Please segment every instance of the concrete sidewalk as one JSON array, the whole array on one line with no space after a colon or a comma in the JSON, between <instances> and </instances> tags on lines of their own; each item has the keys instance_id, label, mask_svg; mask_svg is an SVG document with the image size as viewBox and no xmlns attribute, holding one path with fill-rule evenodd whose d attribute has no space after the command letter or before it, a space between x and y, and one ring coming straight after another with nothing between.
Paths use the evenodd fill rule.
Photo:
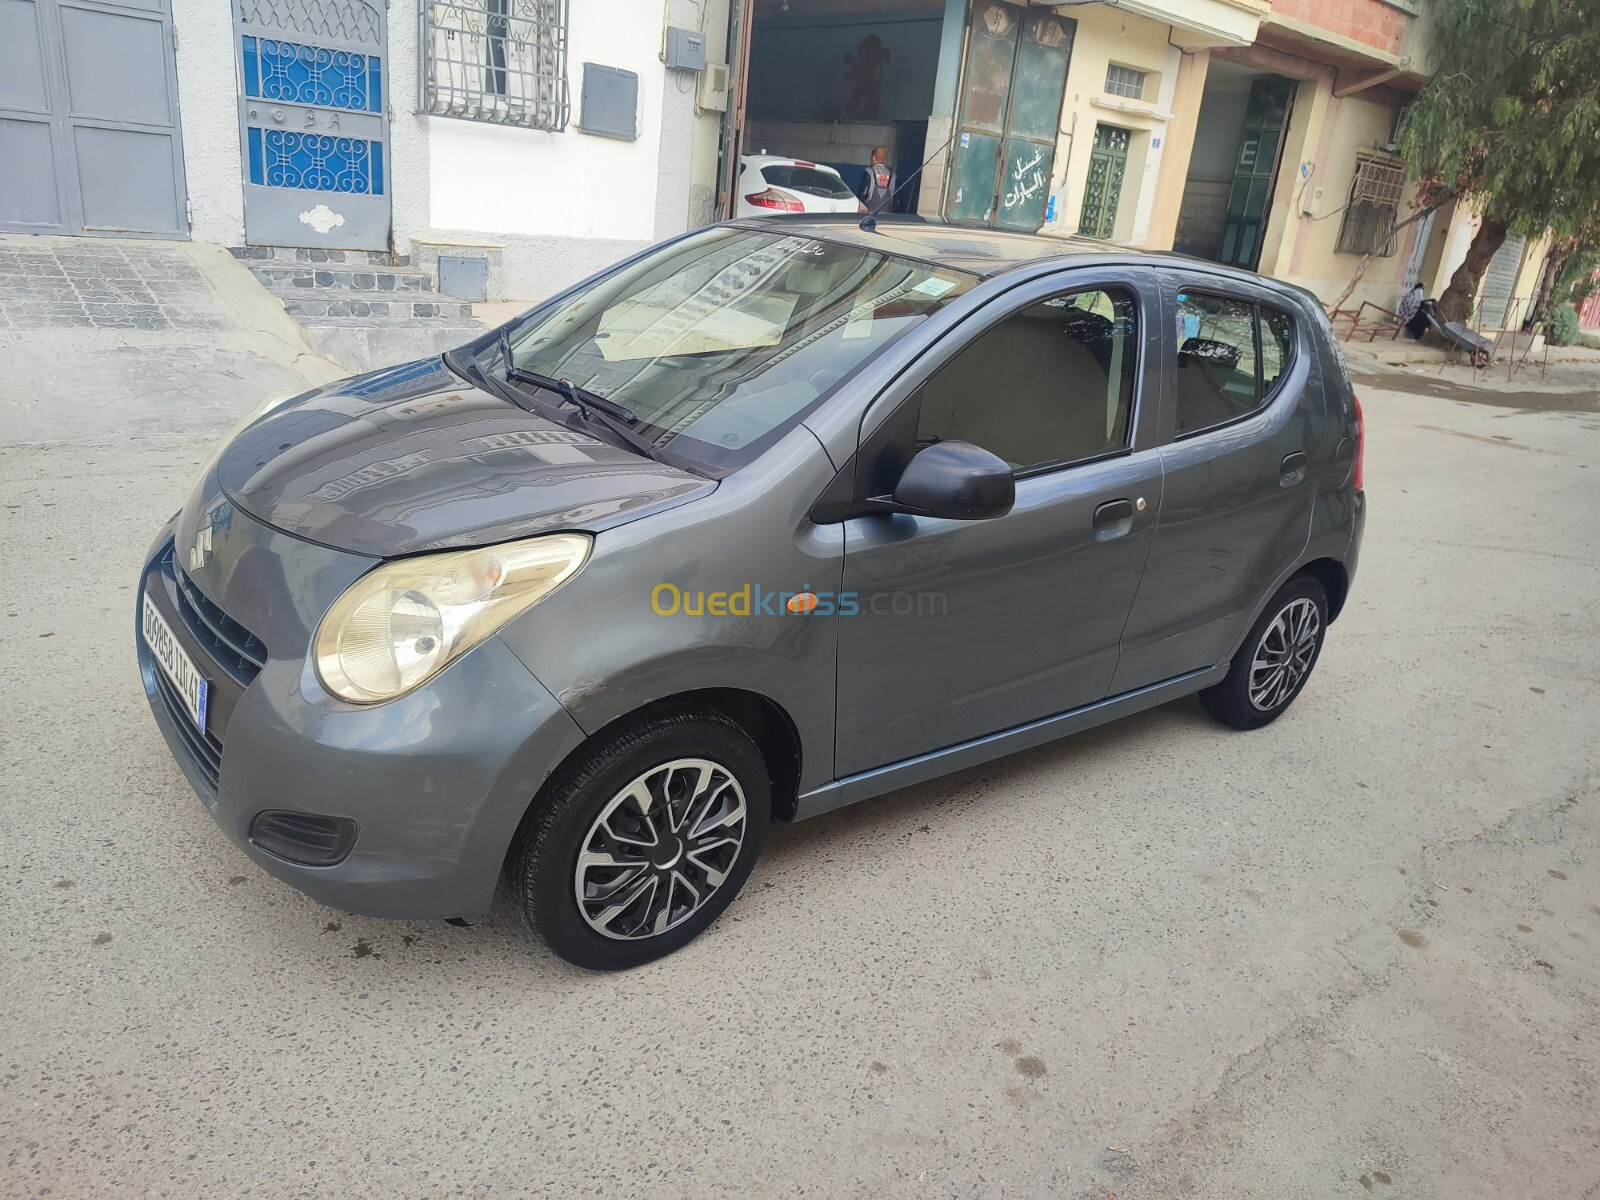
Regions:
<instances>
[{"instance_id":1,"label":"concrete sidewalk","mask_svg":"<svg viewBox=\"0 0 1600 1200\"><path fill-rule=\"evenodd\" d=\"M1371 345L1362 342L1340 344L1363 397L1373 385L1458 400L1545 411L1600 412L1600 352L1578 347L1552 349L1548 365L1537 363L1513 369L1506 363L1499 363L1486 370L1476 370L1461 358L1447 364L1440 348L1414 343L1395 345L1380 341Z\"/></svg>"},{"instance_id":2,"label":"concrete sidewalk","mask_svg":"<svg viewBox=\"0 0 1600 1200\"><path fill-rule=\"evenodd\" d=\"M1340 343L1349 357L1358 355L1389 365L1443 365L1449 356L1450 348L1431 338L1419 342L1402 333L1392 340L1387 334L1380 334L1370 341L1361 336ZM1600 351L1580 346L1549 346L1547 357L1542 343L1530 353L1526 337L1519 339L1517 347L1519 356L1526 356L1526 365L1518 371L1530 368L1536 371L1544 364L1579 363L1600 366ZM1498 371L1503 377L1507 370L1510 344L1508 339L1503 356L1489 372ZM1456 362L1467 362L1464 353L1456 352Z\"/></svg>"}]
</instances>

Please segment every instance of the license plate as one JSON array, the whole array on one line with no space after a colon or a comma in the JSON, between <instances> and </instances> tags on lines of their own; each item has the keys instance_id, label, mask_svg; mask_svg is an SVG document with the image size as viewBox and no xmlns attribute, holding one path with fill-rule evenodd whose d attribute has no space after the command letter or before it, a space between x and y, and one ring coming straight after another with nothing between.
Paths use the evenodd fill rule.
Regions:
<instances>
[{"instance_id":1,"label":"license plate","mask_svg":"<svg viewBox=\"0 0 1600 1200\"><path fill-rule=\"evenodd\" d=\"M143 636L159 666L173 686L197 729L204 733L206 726L208 683L180 645L177 639L147 593L143 598L142 621Z\"/></svg>"}]
</instances>

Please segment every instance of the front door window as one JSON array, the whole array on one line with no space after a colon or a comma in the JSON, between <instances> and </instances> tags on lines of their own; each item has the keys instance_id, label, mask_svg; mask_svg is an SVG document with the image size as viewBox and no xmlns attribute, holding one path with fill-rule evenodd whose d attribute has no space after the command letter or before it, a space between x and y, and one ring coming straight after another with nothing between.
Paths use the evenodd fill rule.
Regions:
<instances>
[{"instance_id":1,"label":"front door window","mask_svg":"<svg viewBox=\"0 0 1600 1200\"><path fill-rule=\"evenodd\" d=\"M1020 472L1093 458L1127 444L1134 370L1134 303L1131 295L1120 290L1095 290L1043 300L1020 311L983 333L922 387L918 428L919 446L946 440L969 441L997 455Z\"/></svg>"}]
</instances>

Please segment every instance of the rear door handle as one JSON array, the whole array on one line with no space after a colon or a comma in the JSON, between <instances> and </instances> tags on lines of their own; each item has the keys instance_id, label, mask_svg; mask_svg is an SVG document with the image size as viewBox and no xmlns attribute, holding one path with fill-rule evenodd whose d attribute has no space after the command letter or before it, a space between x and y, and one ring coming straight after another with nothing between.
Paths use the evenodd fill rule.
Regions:
<instances>
[{"instance_id":1,"label":"rear door handle","mask_svg":"<svg viewBox=\"0 0 1600 1200\"><path fill-rule=\"evenodd\" d=\"M1131 530L1135 511L1134 504L1125 498L1104 502L1094 510L1093 519L1096 540L1101 541L1111 540L1123 536Z\"/></svg>"},{"instance_id":2,"label":"rear door handle","mask_svg":"<svg viewBox=\"0 0 1600 1200\"><path fill-rule=\"evenodd\" d=\"M1280 485L1284 487L1294 486L1299 483L1305 478L1308 464L1308 458L1305 452L1294 452L1284 457L1281 464Z\"/></svg>"}]
</instances>

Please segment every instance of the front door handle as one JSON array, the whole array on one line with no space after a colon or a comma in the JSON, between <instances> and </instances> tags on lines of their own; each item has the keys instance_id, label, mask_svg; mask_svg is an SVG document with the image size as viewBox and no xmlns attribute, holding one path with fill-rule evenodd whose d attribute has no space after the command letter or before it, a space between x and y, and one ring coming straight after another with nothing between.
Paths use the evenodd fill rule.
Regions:
<instances>
[{"instance_id":1,"label":"front door handle","mask_svg":"<svg viewBox=\"0 0 1600 1200\"><path fill-rule=\"evenodd\" d=\"M1093 519L1096 540L1101 541L1111 540L1125 535L1131 530L1135 511L1134 503L1125 498L1102 503L1094 510Z\"/></svg>"},{"instance_id":2,"label":"front door handle","mask_svg":"<svg viewBox=\"0 0 1600 1200\"><path fill-rule=\"evenodd\" d=\"M1308 457L1304 452L1294 452L1284 457L1281 464L1280 472L1280 486L1285 487L1293 486L1301 482L1306 476Z\"/></svg>"}]
</instances>

